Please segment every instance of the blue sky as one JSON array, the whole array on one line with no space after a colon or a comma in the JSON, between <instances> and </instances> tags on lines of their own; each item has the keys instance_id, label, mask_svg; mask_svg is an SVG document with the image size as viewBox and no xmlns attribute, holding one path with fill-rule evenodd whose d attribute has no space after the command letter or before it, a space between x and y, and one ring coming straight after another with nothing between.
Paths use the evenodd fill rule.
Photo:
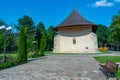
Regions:
<instances>
[{"instance_id":1,"label":"blue sky","mask_svg":"<svg viewBox=\"0 0 120 80\"><path fill-rule=\"evenodd\" d=\"M34 21L35 25L39 22L43 22L47 29L50 25L51 25L55 26L62 22L71 12L75 7L79 13L87 19L92 22L96 24L102 24L108 26L110 25L111 21L113 15L117 14L118 10L120 10L120 0L0 0L0 19L1 19L7 23L8 25L13 24L11 23L17 24L17 20L25 15L25 14L31 17Z\"/></svg>"}]
</instances>

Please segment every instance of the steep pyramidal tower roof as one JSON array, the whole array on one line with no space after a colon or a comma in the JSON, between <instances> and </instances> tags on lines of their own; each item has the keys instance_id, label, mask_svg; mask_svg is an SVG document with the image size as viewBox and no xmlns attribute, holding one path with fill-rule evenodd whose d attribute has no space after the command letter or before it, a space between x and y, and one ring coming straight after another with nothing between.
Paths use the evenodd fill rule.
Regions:
<instances>
[{"instance_id":1,"label":"steep pyramidal tower roof","mask_svg":"<svg viewBox=\"0 0 120 80\"><path fill-rule=\"evenodd\" d=\"M62 27L76 25L90 25L88 24L92 25L94 23L92 23L84 18L84 17L81 16L75 8L71 13L62 23L57 26L58 27Z\"/></svg>"}]
</instances>

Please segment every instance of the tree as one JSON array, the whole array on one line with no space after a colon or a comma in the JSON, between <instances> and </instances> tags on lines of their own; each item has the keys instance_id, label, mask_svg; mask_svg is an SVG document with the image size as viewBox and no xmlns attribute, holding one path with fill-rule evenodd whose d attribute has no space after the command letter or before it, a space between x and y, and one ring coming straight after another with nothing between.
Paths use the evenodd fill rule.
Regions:
<instances>
[{"instance_id":1,"label":"tree","mask_svg":"<svg viewBox=\"0 0 120 80\"><path fill-rule=\"evenodd\" d=\"M4 38L3 33L4 32L0 31L0 43L1 47L0 45L0 50L3 50L3 44L4 46L3 42L4 44ZM5 25L7 24L2 20L0 20L0 26Z\"/></svg>"},{"instance_id":2,"label":"tree","mask_svg":"<svg viewBox=\"0 0 120 80\"><path fill-rule=\"evenodd\" d=\"M44 56L44 51L46 47L47 38L45 33L46 33L45 29L42 34L42 36L40 44L41 44L40 47L40 55L43 56Z\"/></svg>"},{"instance_id":3,"label":"tree","mask_svg":"<svg viewBox=\"0 0 120 80\"><path fill-rule=\"evenodd\" d=\"M10 36L10 50L13 51L17 51L18 47L18 33L14 33L12 32Z\"/></svg>"},{"instance_id":4,"label":"tree","mask_svg":"<svg viewBox=\"0 0 120 80\"><path fill-rule=\"evenodd\" d=\"M11 33L6 33L7 37L6 35L6 51L10 51L8 52L15 50L16 47L17 49L17 38L14 34L16 33L12 32L13 28L10 32ZM0 46L1 44L0 49L2 51L4 46L3 42L4 44L4 39L2 38L4 38L3 34L4 36L3 31L0 31ZM7 24L2 20L0 20L0 26L4 25L7 26ZM12 27L13 27L13 26L12 25Z\"/></svg>"},{"instance_id":5,"label":"tree","mask_svg":"<svg viewBox=\"0 0 120 80\"><path fill-rule=\"evenodd\" d=\"M7 24L2 20L0 20L0 26L5 25Z\"/></svg>"},{"instance_id":6,"label":"tree","mask_svg":"<svg viewBox=\"0 0 120 80\"><path fill-rule=\"evenodd\" d=\"M18 47L18 60L21 62L26 62L27 60L27 44L26 35L27 29L23 27L21 27L20 30L19 44Z\"/></svg>"},{"instance_id":7,"label":"tree","mask_svg":"<svg viewBox=\"0 0 120 80\"><path fill-rule=\"evenodd\" d=\"M45 27L43 23L41 22L39 22L37 26L39 29L41 33L43 33L45 29ZM46 34L46 33L45 32L45 34Z\"/></svg>"},{"instance_id":8,"label":"tree","mask_svg":"<svg viewBox=\"0 0 120 80\"><path fill-rule=\"evenodd\" d=\"M2 32L0 32L0 49L2 52L4 45L4 43L3 45L4 41L4 37Z\"/></svg>"},{"instance_id":9,"label":"tree","mask_svg":"<svg viewBox=\"0 0 120 80\"><path fill-rule=\"evenodd\" d=\"M37 51L37 54L40 51L41 39L42 38L42 34L44 33L46 35L46 30L45 30L45 27L44 24L41 22L39 22L36 29L36 51ZM44 32L45 32L45 33Z\"/></svg>"},{"instance_id":10,"label":"tree","mask_svg":"<svg viewBox=\"0 0 120 80\"><path fill-rule=\"evenodd\" d=\"M48 41L47 45L47 49L51 51L53 48L54 41L54 37L56 34L55 30L54 32L54 28L55 27L51 26L49 27L47 33L48 31L48 38L47 43Z\"/></svg>"},{"instance_id":11,"label":"tree","mask_svg":"<svg viewBox=\"0 0 120 80\"><path fill-rule=\"evenodd\" d=\"M35 28L34 23L31 17L30 17L26 15L22 16L24 17L18 19L18 25L16 27L19 31L21 27L24 27L26 29L27 43L27 49L30 53L31 50L32 52L34 48L32 43L34 38L33 34L34 36L35 34Z\"/></svg>"},{"instance_id":12,"label":"tree","mask_svg":"<svg viewBox=\"0 0 120 80\"><path fill-rule=\"evenodd\" d=\"M113 16L112 21L110 27L110 32L111 30L109 37L108 36L108 40L112 45L116 45L113 47L116 47L116 50L118 47L120 51L120 45L119 47L120 43L120 36L119 38L120 32L120 11L118 11L118 13Z\"/></svg>"},{"instance_id":13,"label":"tree","mask_svg":"<svg viewBox=\"0 0 120 80\"><path fill-rule=\"evenodd\" d=\"M24 27L27 28L27 34L29 34L29 36L33 35L35 31L34 23L31 17L30 17L26 15L22 16L24 17L18 19L18 26L15 27L19 30L20 30L20 27Z\"/></svg>"},{"instance_id":14,"label":"tree","mask_svg":"<svg viewBox=\"0 0 120 80\"><path fill-rule=\"evenodd\" d=\"M100 25L102 24L98 25L97 34L98 45L100 46L104 46L108 45L108 43L107 39L109 34L108 33L108 27L107 27L104 25Z\"/></svg>"},{"instance_id":15,"label":"tree","mask_svg":"<svg viewBox=\"0 0 120 80\"><path fill-rule=\"evenodd\" d=\"M0 43L1 47L0 45L0 50L2 50L3 52L4 42L4 32L2 31L0 31ZM5 47L6 45L6 49L7 51L9 47L10 49L10 43L9 39L10 41L10 37L11 36L6 36L6 43ZM2 20L0 20L0 26L5 25L6 27L6 23ZM7 33L5 34L7 35Z\"/></svg>"}]
</instances>

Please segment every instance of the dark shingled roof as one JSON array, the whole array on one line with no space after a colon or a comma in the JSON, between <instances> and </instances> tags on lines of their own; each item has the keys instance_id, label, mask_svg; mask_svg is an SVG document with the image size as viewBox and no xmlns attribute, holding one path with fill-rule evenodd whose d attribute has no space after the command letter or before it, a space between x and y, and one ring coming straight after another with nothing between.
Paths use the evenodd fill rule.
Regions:
<instances>
[{"instance_id":1,"label":"dark shingled roof","mask_svg":"<svg viewBox=\"0 0 120 80\"><path fill-rule=\"evenodd\" d=\"M75 8L68 17L60 24L56 27L54 28L57 32L58 30L58 28L73 27L78 26L88 26L92 27L92 31L95 32L96 32L97 28L97 25L96 25L91 22L87 20L79 14L77 10Z\"/></svg>"},{"instance_id":2,"label":"dark shingled roof","mask_svg":"<svg viewBox=\"0 0 120 80\"><path fill-rule=\"evenodd\" d=\"M90 25L88 24L92 25L94 23L92 23L84 18L84 17L81 16L75 8L71 13L62 23L57 26L58 27L68 26L75 25Z\"/></svg>"}]
</instances>

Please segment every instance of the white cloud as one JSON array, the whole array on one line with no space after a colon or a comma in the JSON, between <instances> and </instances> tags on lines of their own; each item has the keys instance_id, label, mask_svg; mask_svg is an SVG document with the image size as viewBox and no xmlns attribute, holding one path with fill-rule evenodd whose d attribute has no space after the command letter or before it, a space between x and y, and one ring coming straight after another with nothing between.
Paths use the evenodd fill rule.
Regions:
<instances>
[{"instance_id":1,"label":"white cloud","mask_svg":"<svg viewBox=\"0 0 120 80\"><path fill-rule=\"evenodd\" d=\"M120 0L115 0L115 2L120 2Z\"/></svg>"},{"instance_id":2,"label":"white cloud","mask_svg":"<svg viewBox=\"0 0 120 80\"><path fill-rule=\"evenodd\" d=\"M98 0L100 1L96 1L93 5L93 7L110 7L114 5L115 4L111 2L107 2L107 0ZM119 1L120 1L120 0L119 0Z\"/></svg>"}]
</instances>

